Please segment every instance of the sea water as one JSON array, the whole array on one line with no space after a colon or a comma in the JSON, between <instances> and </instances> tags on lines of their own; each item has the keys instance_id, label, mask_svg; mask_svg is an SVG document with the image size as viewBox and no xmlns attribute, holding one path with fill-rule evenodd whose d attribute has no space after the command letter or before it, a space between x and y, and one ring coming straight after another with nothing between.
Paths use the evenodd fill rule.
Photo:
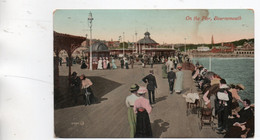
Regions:
<instances>
[{"instance_id":1,"label":"sea water","mask_svg":"<svg viewBox=\"0 0 260 140\"><path fill-rule=\"evenodd\" d=\"M219 75L222 78L226 80L227 84L242 84L245 86L245 90L241 91L239 91L239 94L242 99L249 99L253 104L254 102L254 59L252 58L202 58L193 58L192 62L194 63L195 65L197 61L210 71L212 71ZM211 70L209 70L210 61L211 59Z\"/></svg>"}]
</instances>

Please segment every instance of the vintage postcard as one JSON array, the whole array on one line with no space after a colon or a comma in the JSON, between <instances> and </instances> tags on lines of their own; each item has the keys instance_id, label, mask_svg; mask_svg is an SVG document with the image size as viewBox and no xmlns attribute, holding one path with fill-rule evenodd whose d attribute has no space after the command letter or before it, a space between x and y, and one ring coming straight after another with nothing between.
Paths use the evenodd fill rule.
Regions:
<instances>
[{"instance_id":1,"label":"vintage postcard","mask_svg":"<svg viewBox=\"0 0 260 140\"><path fill-rule=\"evenodd\" d=\"M250 9L148 9L117 10L64 9L56 9L53 14L54 87L54 125L55 137L62 138L245 138L251 138L255 136L254 113L255 108L254 77L254 55L255 51L254 28L254 11Z\"/></svg>"}]
</instances>

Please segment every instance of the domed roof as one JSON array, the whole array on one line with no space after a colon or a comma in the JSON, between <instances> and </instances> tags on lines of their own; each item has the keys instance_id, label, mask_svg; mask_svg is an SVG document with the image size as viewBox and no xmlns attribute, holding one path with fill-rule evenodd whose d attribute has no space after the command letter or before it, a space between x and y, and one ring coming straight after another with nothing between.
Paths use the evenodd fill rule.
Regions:
<instances>
[{"instance_id":1,"label":"domed roof","mask_svg":"<svg viewBox=\"0 0 260 140\"><path fill-rule=\"evenodd\" d=\"M146 36L150 36L150 33L149 32L145 32L144 36L145 35Z\"/></svg>"},{"instance_id":2,"label":"domed roof","mask_svg":"<svg viewBox=\"0 0 260 140\"><path fill-rule=\"evenodd\" d=\"M142 38L144 39L140 39L137 43L144 44L159 44L157 42L150 38Z\"/></svg>"},{"instance_id":3,"label":"domed roof","mask_svg":"<svg viewBox=\"0 0 260 140\"><path fill-rule=\"evenodd\" d=\"M92 44L92 51L95 52L108 51L109 51L108 48L104 43L100 42L94 42L96 43ZM88 50L89 52L89 49Z\"/></svg>"},{"instance_id":4,"label":"domed roof","mask_svg":"<svg viewBox=\"0 0 260 140\"><path fill-rule=\"evenodd\" d=\"M150 38L150 33L148 32L146 32L144 33L145 37L144 38L139 40L137 43L144 44L159 44L157 42Z\"/></svg>"}]
</instances>

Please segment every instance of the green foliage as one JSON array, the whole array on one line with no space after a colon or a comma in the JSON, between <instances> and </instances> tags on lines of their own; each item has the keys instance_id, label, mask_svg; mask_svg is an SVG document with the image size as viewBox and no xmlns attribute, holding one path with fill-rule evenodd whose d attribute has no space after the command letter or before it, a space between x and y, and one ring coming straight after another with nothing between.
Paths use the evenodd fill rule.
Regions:
<instances>
[{"instance_id":1,"label":"green foliage","mask_svg":"<svg viewBox=\"0 0 260 140\"><path fill-rule=\"evenodd\" d=\"M127 49L128 47L128 43L126 42L122 42L121 44L120 42L119 48L123 48L123 44L124 44L124 48Z\"/></svg>"}]
</instances>

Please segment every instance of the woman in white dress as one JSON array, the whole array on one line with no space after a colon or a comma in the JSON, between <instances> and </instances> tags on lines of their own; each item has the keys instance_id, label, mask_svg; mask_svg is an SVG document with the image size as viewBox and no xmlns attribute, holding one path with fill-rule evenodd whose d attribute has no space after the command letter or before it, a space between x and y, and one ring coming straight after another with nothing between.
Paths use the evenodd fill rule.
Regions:
<instances>
[{"instance_id":1,"label":"woman in white dress","mask_svg":"<svg viewBox=\"0 0 260 140\"><path fill-rule=\"evenodd\" d=\"M103 69L102 64L103 62L101 57L100 56L98 63L98 68L96 69L101 69L102 70Z\"/></svg>"}]
</instances>

